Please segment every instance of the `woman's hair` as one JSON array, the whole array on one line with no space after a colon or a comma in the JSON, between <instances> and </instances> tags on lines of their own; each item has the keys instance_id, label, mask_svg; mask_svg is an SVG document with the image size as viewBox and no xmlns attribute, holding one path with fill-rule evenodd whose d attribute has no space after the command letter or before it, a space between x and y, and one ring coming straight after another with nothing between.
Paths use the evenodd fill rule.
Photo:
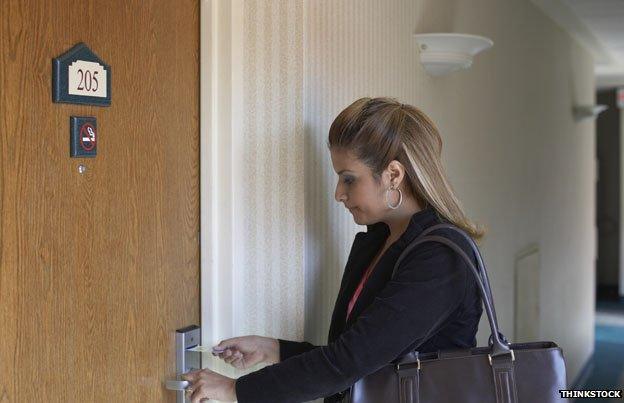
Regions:
<instances>
[{"instance_id":1,"label":"woman's hair","mask_svg":"<svg viewBox=\"0 0 624 403\"><path fill-rule=\"evenodd\" d=\"M333 122L329 131L328 148L339 148L349 151L371 169L376 182L380 180L381 174L392 160L398 160L406 169L406 191L415 198L421 206L431 205L443 218L466 231L474 239L479 240L485 233L484 229L470 221L466 216L446 177L441 161L442 141L436 126L424 113L414 106L402 104L392 98L361 98L354 102L340 113Z\"/></svg>"}]
</instances>

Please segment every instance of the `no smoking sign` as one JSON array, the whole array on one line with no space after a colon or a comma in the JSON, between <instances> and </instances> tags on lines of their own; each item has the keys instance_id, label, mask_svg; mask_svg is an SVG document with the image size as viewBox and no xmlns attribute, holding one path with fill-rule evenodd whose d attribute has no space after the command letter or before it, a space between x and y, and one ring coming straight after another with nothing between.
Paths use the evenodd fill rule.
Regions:
<instances>
[{"instance_id":1,"label":"no smoking sign","mask_svg":"<svg viewBox=\"0 0 624 403\"><path fill-rule=\"evenodd\" d=\"M95 157L96 155L98 138L97 131L97 123L95 117L80 117L72 116L70 119L70 157Z\"/></svg>"}]
</instances>

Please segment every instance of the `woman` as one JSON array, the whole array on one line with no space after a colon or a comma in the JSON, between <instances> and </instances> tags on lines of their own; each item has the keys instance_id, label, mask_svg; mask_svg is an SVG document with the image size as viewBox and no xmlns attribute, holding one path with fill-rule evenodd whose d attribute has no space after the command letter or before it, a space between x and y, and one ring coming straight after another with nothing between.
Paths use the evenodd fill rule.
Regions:
<instances>
[{"instance_id":1,"label":"woman","mask_svg":"<svg viewBox=\"0 0 624 403\"><path fill-rule=\"evenodd\" d=\"M327 346L315 346L309 343L254 336L237 337L220 342L218 355L233 366L242 368L262 362L273 364L234 380L205 369L183 375L190 383L192 403L199 402L203 398L250 403L303 402L326 396L325 402L339 402L353 383L413 350L422 352L473 347L482 308L476 284L464 262L450 248L438 243L421 244L407 255L391 280L394 265L404 248L427 227L443 222L449 222L461 228L478 241L484 232L467 219L445 176L441 161L442 141L436 128L429 118L416 108L388 98L361 98L343 110L331 125L328 144L334 169L339 176L334 197L349 210L357 224L368 226L366 231L356 235L345 269L332 317ZM465 240L450 230L442 229L435 233L453 239L470 257L473 253Z\"/></svg>"}]
</instances>

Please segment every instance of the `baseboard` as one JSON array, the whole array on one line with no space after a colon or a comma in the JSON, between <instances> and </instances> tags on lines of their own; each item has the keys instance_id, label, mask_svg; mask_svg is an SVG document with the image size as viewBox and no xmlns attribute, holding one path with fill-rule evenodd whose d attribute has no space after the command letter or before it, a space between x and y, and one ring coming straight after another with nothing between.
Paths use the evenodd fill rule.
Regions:
<instances>
[{"instance_id":1,"label":"baseboard","mask_svg":"<svg viewBox=\"0 0 624 403\"><path fill-rule=\"evenodd\" d=\"M578 390L582 389L582 388L586 381L594 366L593 361L594 351L592 353L585 362L580 372L578 373L571 386L568 387L568 389Z\"/></svg>"}]
</instances>

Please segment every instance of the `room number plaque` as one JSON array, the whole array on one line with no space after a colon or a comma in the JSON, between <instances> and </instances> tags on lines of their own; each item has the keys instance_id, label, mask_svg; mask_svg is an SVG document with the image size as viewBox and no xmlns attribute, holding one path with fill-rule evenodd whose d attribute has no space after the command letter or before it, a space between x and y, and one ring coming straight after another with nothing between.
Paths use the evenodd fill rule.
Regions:
<instances>
[{"instance_id":1,"label":"room number plaque","mask_svg":"<svg viewBox=\"0 0 624 403\"><path fill-rule=\"evenodd\" d=\"M111 68L83 43L79 43L62 55L53 59L52 96L54 102L103 106L110 106L111 100Z\"/></svg>"}]
</instances>

